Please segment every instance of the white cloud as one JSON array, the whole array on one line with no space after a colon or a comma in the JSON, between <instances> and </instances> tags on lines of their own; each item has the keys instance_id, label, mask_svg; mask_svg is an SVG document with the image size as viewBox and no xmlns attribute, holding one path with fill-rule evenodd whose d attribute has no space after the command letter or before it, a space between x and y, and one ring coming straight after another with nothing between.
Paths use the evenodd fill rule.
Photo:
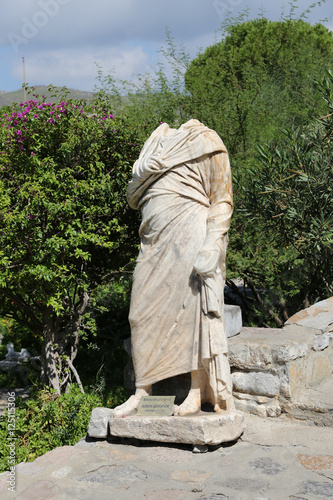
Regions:
<instances>
[{"instance_id":1,"label":"white cloud","mask_svg":"<svg viewBox=\"0 0 333 500\"><path fill-rule=\"evenodd\" d=\"M225 17L225 10L229 5L230 17L235 17L249 5L251 18L257 17L261 7L265 6L265 15L270 19L279 20L284 4L286 16L290 9L288 0L277 0L273 2L263 2L263 0L170 0L163 2L154 0L1 0L2 14L0 18L0 72L1 78L0 89L20 88L22 77L22 68L21 57L25 56L26 61L27 81L32 84L47 84L51 81L55 84L81 88L92 89L97 72L94 62L98 61L104 70L114 69L117 76L124 79L131 78L133 73L144 73L150 63L156 63L159 57L157 52L165 43L165 28L169 28L176 44L182 43L193 58L200 48L205 48L220 39L219 29ZM316 22L330 15L330 7L327 2L319 8L313 9L309 17L310 22ZM300 7L296 13L301 14L310 4L312 0L299 0Z\"/></svg>"},{"instance_id":2,"label":"white cloud","mask_svg":"<svg viewBox=\"0 0 333 500\"><path fill-rule=\"evenodd\" d=\"M141 47L125 48L109 48L105 47L95 51L64 50L51 50L37 51L25 60L26 68L26 80L30 85L45 84L63 85L65 81L67 87L85 90L92 90L96 82L97 72L97 68L96 63L100 65L106 73L114 70L119 78L124 79L131 78L134 73L138 73L148 62L147 54L143 51ZM15 78L21 78L22 74L22 67L19 64L12 69L12 76Z\"/></svg>"}]
</instances>

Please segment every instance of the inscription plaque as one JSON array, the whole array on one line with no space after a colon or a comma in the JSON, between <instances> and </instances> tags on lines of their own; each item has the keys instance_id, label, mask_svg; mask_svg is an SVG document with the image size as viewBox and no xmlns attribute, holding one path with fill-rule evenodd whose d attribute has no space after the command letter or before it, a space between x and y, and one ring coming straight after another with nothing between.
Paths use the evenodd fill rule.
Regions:
<instances>
[{"instance_id":1,"label":"inscription plaque","mask_svg":"<svg viewBox=\"0 0 333 500\"><path fill-rule=\"evenodd\" d=\"M142 416L172 416L174 409L174 404L175 396L145 396L141 398L137 413L137 415Z\"/></svg>"}]
</instances>

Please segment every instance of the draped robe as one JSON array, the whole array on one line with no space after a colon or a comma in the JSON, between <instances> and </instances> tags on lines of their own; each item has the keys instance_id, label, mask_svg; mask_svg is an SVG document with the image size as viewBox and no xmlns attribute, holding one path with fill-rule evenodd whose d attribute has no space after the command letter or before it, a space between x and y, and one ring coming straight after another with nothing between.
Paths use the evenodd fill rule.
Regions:
<instances>
[{"instance_id":1,"label":"draped robe","mask_svg":"<svg viewBox=\"0 0 333 500\"><path fill-rule=\"evenodd\" d=\"M223 314L223 295L227 236L232 210L232 196L231 175L227 151L223 143L216 133L195 120L191 120L176 130L163 123L149 138L133 168L133 177L128 187L127 195L130 206L142 211L142 222L139 230L141 246L133 278L130 313L132 353L137 387L143 387L173 376L204 368L208 376L212 404L225 399L225 390L231 392L230 370L226 355L227 347ZM199 255L203 260L205 269L202 273L195 267Z\"/></svg>"}]
</instances>

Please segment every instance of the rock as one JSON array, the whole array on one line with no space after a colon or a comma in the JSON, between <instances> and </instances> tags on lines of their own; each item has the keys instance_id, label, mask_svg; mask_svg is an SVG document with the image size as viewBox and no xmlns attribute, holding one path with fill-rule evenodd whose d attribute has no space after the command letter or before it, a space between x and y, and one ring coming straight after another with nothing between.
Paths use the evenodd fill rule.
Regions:
<instances>
[{"instance_id":1,"label":"rock","mask_svg":"<svg viewBox=\"0 0 333 500\"><path fill-rule=\"evenodd\" d=\"M317 385L323 381L323 380L328 379L332 377L332 366L331 361L329 356L325 354L317 353L312 360L309 360L309 364L308 381L309 385Z\"/></svg>"},{"instance_id":2,"label":"rock","mask_svg":"<svg viewBox=\"0 0 333 500\"><path fill-rule=\"evenodd\" d=\"M309 328L294 325L290 325L282 329L274 328L261 328L243 327L240 335L233 337L228 340L229 354L229 360L231 367L240 369L245 371L269 371L273 368L278 369L277 365L285 363L305 356L313 344L314 331Z\"/></svg>"},{"instance_id":3,"label":"rock","mask_svg":"<svg viewBox=\"0 0 333 500\"><path fill-rule=\"evenodd\" d=\"M268 457L260 457L260 458L250 461L249 464L252 468L261 470L260 471L260 472L266 475L277 475L281 473L285 468L284 466Z\"/></svg>"},{"instance_id":4,"label":"rock","mask_svg":"<svg viewBox=\"0 0 333 500\"><path fill-rule=\"evenodd\" d=\"M303 310L297 313L290 318L288 320L285 324L288 325L295 324L308 327L319 330L323 333L327 331L329 327L333 322L333 297L322 301L315 304L310 307Z\"/></svg>"},{"instance_id":5,"label":"rock","mask_svg":"<svg viewBox=\"0 0 333 500\"><path fill-rule=\"evenodd\" d=\"M198 445L193 445L192 453L207 453L208 451L208 446L206 445L202 445L196 444Z\"/></svg>"},{"instance_id":6,"label":"rock","mask_svg":"<svg viewBox=\"0 0 333 500\"><path fill-rule=\"evenodd\" d=\"M24 348L22 348L20 352L16 352L14 349L13 343L8 343L7 346L7 351L8 351L5 357L7 361L26 361L30 359L31 357L30 353Z\"/></svg>"},{"instance_id":7,"label":"rock","mask_svg":"<svg viewBox=\"0 0 333 500\"><path fill-rule=\"evenodd\" d=\"M271 397L275 396L279 393L280 385L280 381L278 376L267 373L254 372L246 373L236 372L232 374L233 387L235 391L251 394Z\"/></svg>"},{"instance_id":8,"label":"rock","mask_svg":"<svg viewBox=\"0 0 333 500\"><path fill-rule=\"evenodd\" d=\"M92 410L91 416L88 429L88 436L95 438L107 438L108 434L108 424L109 418L111 418L113 414L113 410L111 409L101 407L97 407Z\"/></svg>"},{"instance_id":9,"label":"rock","mask_svg":"<svg viewBox=\"0 0 333 500\"><path fill-rule=\"evenodd\" d=\"M229 338L239 334L242 328L242 318L241 307L234 305L224 305L224 309L225 327L227 337Z\"/></svg>"},{"instance_id":10,"label":"rock","mask_svg":"<svg viewBox=\"0 0 333 500\"><path fill-rule=\"evenodd\" d=\"M23 491L15 497L18 500L36 500L37 498L40 500L48 500L55 497L59 491L59 488L52 482L47 480L43 480L36 484L30 485Z\"/></svg>"},{"instance_id":11,"label":"rock","mask_svg":"<svg viewBox=\"0 0 333 500\"><path fill-rule=\"evenodd\" d=\"M233 392L233 396L240 400L249 400L254 401L258 404L265 404L271 401L272 401L272 399L267 397L261 396L252 395L245 393L238 393L234 391Z\"/></svg>"},{"instance_id":12,"label":"rock","mask_svg":"<svg viewBox=\"0 0 333 500\"><path fill-rule=\"evenodd\" d=\"M333 498L333 483L325 481L317 481L309 480L301 483L301 487L300 492L303 494L310 494L322 497L323 498Z\"/></svg>"},{"instance_id":13,"label":"rock","mask_svg":"<svg viewBox=\"0 0 333 500\"><path fill-rule=\"evenodd\" d=\"M314 340L313 347L312 347L314 351L321 351L325 349L329 346L330 340L332 338L332 334L329 333L329 334L320 335L316 336Z\"/></svg>"},{"instance_id":14,"label":"rock","mask_svg":"<svg viewBox=\"0 0 333 500\"><path fill-rule=\"evenodd\" d=\"M233 441L240 437L244 430L244 417L241 412L235 410L221 413L210 413L202 412L193 416L150 417L130 416L123 418L109 418L109 424L110 432L112 436L137 438L136 439L161 442L178 443L184 443L198 445L216 445L225 442Z\"/></svg>"},{"instance_id":15,"label":"rock","mask_svg":"<svg viewBox=\"0 0 333 500\"><path fill-rule=\"evenodd\" d=\"M127 485L136 481L141 480L147 480L147 474L136 466L129 464L131 465L103 465L96 470L87 473L82 476L77 478L77 481L82 482L90 483L94 484L99 483L109 487L116 483L125 484Z\"/></svg>"},{"instance_id":16,"label":"rock","mask_svg":"<svg viewBox=\"0 0 333 500\"><path fill-rule=\"evenodd\" d=\"M333 426L333 378L331 377L328 379L323 381L320 385L304 390L295 401L288 401L283 404L283 410L289 415L294 418L296 418L311 424L328 428Z\"/></svg>"},{"instance_id":17,"label":"rock","mask_svg":"<svg viewBox=\"0 0 333 500\"><path fill-rule=\"evenodd\" d=\"M282 411L281 406L279 405L277 401L274 404L267 406L267 416L272 418L274 417L278 417L281 415Z\"/></svg>"},{"instance_id":18,"label":"rock","mask_svg":"<svg viewBox=\"0 0 333 500\"><path fill-rule=\"evenodd\" d=\"M266 405L259 405L253 400L239 400L235 398L234 400L235 406L237 409L245 413L249 413L263 418L267 417L267 410Z\"/></svg>"},{"instance_id":19,"label":"rock","mask_svg":"<svg viewBox=\"0 0 333 500\"><path fill-rule=\"evenodd\" d=\"M295 343L291 343L290 345L280 347L273 350L273 354L274 360L278 363L285 363L292 360L305 356L308 350L308 345L304 342L299 344Z\"/></svg>"}]
</instances>

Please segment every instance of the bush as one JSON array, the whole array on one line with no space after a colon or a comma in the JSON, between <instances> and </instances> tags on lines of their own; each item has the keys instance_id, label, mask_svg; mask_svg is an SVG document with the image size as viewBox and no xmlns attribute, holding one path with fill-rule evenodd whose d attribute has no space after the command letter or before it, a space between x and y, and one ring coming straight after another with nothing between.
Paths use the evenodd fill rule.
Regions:
<instances>
[{"instance_id":1,"label":"bush","mask_svg":"<svg viewBox=\"0 0 333 500\"><path fill-rule=\"evenodd\" d=\"M103 404L100 397L96 393L82 394L77 385L72 385L69 392L60 396L48 388L36 389L31 399L24 401L20 399L16 401L15 414L15 428L14 433L16 440L16 446L15 453L16 463L32 461L47 452L59 446L73 445L86 435L92 409ZM0 472L8 470L9 444L11 440L11 428L9 424L12 415L7 408L0 420Z\"/></svg>"},{"instance_id":2,"label":"bush","mask_svg":"<svg viewBox=\"0 0 333 500\"><path fill-rule=\"evenodd\" d=\"M141 144L133 134L131 124L122 113L113 117L107 100L100 98L94 102L72 101L58 95L57 103L46 102L44 97L37 96L0 114L0 316L13 318L21 328L21 338L36 338L36 347L43 346L43 382L63 393L74 378L79 385L80 379L74 364L78 348L81 322L89 302L89 297L99 285L107 283L136 253L135 241L137 237L138 215L129 208L126 199L126 188L131 175L131 168L139 153Z\"/></svg>"}]
</instances>

